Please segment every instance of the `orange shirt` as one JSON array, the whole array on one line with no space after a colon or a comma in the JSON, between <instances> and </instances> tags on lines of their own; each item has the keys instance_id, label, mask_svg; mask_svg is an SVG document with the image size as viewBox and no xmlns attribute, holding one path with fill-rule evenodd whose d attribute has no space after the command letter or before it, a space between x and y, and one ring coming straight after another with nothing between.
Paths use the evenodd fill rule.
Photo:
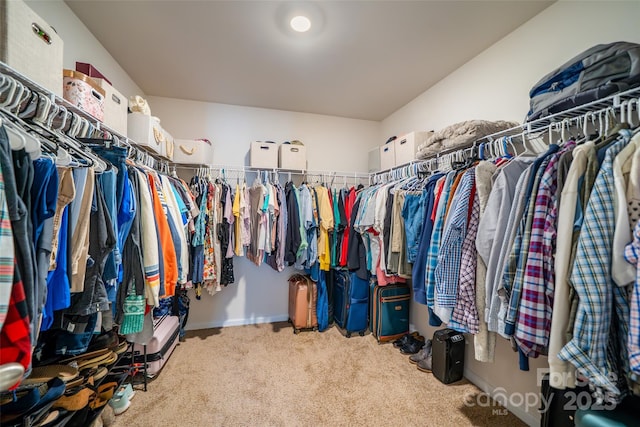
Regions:
<instances>
[{"instance_id":1,"label":"orange shirt","mask_svg":"<svg viewBox=\"0 0 640 427\"><path fill-rule=\"evenodd\" d=\"M154 214L156 219L157 229L161 246L164 263L164 270L165 294L160 297L167 297L175 295L175 289L178 278L178 266L176 253L168 221L160 199L158 188L161 192L161 186L156 183L154 175L147 172L152 197Z\"/></svg>"}]
</instances>

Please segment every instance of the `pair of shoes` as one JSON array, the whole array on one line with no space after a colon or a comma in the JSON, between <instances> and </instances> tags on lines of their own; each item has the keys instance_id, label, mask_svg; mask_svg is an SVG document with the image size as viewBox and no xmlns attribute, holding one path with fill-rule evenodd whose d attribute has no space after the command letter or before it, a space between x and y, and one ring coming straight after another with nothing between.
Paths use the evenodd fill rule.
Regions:
<instances>
[{"instance_id":1,"label":"pair of shoes","mask_svg":"<svg viewBox=\"0 0 640 427\"><path fill-rule=\"evenodd\" d=\"M132 387L130 383L120 386L109 403L109 404L113 409L115 415L119 415L126 411L129 408L131 399L135 396L135 392Z\"/></svg>"},{"instance_id":2,"label":"pair of shoes","mask_svg":"<svg viewBox=\"0 0 640 427\"><path fill-rule=\"evenodd\" d=\"M396 340L393 342L393 346L399 349L405 345L413 339L419 339L420 335L417 331L413 331L415 332L405 334L400 338Z\"/></svg>"},{"instance_id":3,"label":"pair of shoes","mask_svg":"<svg viewBox=\"0 0 640 427\"><path fill-rule=\"evenodd\" d=\"M409 357L409 361L413 364L417 364L418 363L426 358L431 355L431 340L427 340L422 348L418 353L414 354Z\"/></svg>"},{"instance_id":4,"label":"pair of shoes","mask_svg":"<svg viewBox=\"0 0 640 427\"><path fill-rule=\"evenodd\" d=\"M425 346L425 342L416 340L411 342L400 348L400 352L403 354L408 354L412 355L417 353Z\"/></svg>"},{"instance_id":5,"label":"pair of shoes","mask_svg":"<svg viewBox=\"0 0 640 427\"><path fill-rule=\"evenodd\" d=\"M423 353L424 357L421 360L417 361L417 369L423 372L432 373L432 341L428 339L428 341L423 349Z\"/></svg>"}]
</instances>

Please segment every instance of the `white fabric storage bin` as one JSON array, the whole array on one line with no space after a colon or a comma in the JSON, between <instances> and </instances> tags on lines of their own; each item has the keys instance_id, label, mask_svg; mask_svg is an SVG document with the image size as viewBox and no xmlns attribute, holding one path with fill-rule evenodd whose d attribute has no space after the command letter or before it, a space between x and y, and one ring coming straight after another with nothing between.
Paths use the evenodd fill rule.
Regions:
<instances>
[{"instance_id":1,"label":"white fabric storage bin","mask_svg":"<svg viewBox=\"0 0 640 427\"><path fill-rule=\"evenodd\" d=\"M395 166L403 165L411 162L415 160L418 147L426 141L434 132L412 132L397 138L394 142L395 148Z\"/></svg>"},{"instance_id":2,"label":"white fabric storage bin","mask_svg":"<svg viewBox=\"0 0 640 427\"><path fill-rule=\"evenodd\" d=\"M395 167L396 162L395 161L395 146L392 142L379 147L380 157L380 169L383 170L389 169Z\"/></svg>"},{"instance_id":3,"label":"white fabric storage bin","mask_svg":"<svg viewBox=\"0 0 640 427\"><path fill-rule=\"evenodd\" d=\"M127 137L127 126L128 100L110 84L106 80L99 78L93 78L96 82L105 92L104 105L104 117L103 122L109 127L123 136Z\"/></svg>"},{"instance_id":4,"label":"white fabric storage bin","mask_svg":"<svg viewBox=\"0 0 640 427\"><path fill-rule=\"evenodd\" d=\"M302 145L290 144L279 144L279 166L281 169L300 170L306 170L307 166L306 147Z\"/></svg>"},{"instance_id":5,"label":"white fabric storage bin","mask_svg":"<svg viewBox=\"0 0 640 427\"><path fill-rule=\"evenodd\" d=\"M0 1L0 60L51 92L63 97L63 42L54 29L21 0Z\"/></svg>"},{"instance_id":6,"label":"white fabric storage bin","mask_svg":"<svg viewBox=\"0 0 640 427\"><path fill-rule=\"evenodd\" d=\"M181 164L208 165L213 164L213 145L208 139L175 139L173 162Z\"/></svg>"},{"instance_id":7,"label":"white fabric storage bin","mask_svg":"<svg viewBox=\"0 0 640 427\"><path fill-rule=\"evenodd\" d=\"M251 143L250 152L250 167L255 168L273 169L278 168L278 144L257 141Z\"/></svg>"},{"instance_id":8,"label":"white fabric storage bin","mask_svg":"<svg viewBox=\"0 0 640 427\"><path fill-rule=\"evenodd\" d=\"M166 156L166 134L164 130L161 126L157 118L141 113L130 113L127 118L127 136L133 142L138 145L147 147L161 156Z\"/></svg>"},{"instance_id":9,"label":"white fabric storage bin","mask_svg":"<svg viewBox=\"0 0 640 427\"><path fill-rule=\"evenodd\" d=\"M165 146L163 153L161 153L161 156L170 161L173 161L175 152L175 140L172 135L167 132L167 131L163 129L165 137L164 147Z\"/></svg>"}]
</instances>

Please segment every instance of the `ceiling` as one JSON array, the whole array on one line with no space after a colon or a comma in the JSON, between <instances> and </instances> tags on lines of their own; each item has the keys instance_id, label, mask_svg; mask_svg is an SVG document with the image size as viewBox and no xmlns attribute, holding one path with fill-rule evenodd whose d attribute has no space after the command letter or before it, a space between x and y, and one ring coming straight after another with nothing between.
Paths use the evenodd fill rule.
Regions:
<instances>
[{"instance_id":1,"label":"ceiling","mask_svg":"<svg viewBox=\"0 0 640 427\"><path fill-rule=\"evenodd\" d=\"M69 6L130 76L147 95L204 101L375 120L382 120L551 4L547 1L326 1L304 2L260 1L191 1L183 0L137 1L65 0ZM312 20L311 30L306 33L295 33L287 26L290 18L301 12Z\"/></svg>"}]
</instances>

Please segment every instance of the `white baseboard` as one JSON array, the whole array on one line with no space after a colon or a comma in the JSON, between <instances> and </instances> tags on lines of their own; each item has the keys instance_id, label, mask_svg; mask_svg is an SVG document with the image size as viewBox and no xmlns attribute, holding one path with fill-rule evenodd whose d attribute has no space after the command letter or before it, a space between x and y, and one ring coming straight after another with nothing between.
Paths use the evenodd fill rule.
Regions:
<instances>
[{"instance_id":1,"label":"white baseboard","mask_svg":"<svg viewBox=\"0 0 640 427\"><path fill-rule=\"evenodd\" d=\"M517 407L507 403L507 409L529 426L535 427L540 425L540 418L528 413L521 407ZM474 384L483 391L492 397L492 391L496 389L496 388L472 372L465 369L464 377Z\"/></svg>"},{"instance_id":2,"label":"white baseboard","mask_svg":"<svg viewBox=\"0 0 640 427\"><path fill-rule=\"evenodd\" d=\"M287 321L288 319L288 315L276 315L278 316L255 317L256 318L229 319L221 321L215 321L203 323L195 323L187 322L186 330L198 330L222 327L239 326L257 324L280 322Z\"/></svg>"}]
</instances>

